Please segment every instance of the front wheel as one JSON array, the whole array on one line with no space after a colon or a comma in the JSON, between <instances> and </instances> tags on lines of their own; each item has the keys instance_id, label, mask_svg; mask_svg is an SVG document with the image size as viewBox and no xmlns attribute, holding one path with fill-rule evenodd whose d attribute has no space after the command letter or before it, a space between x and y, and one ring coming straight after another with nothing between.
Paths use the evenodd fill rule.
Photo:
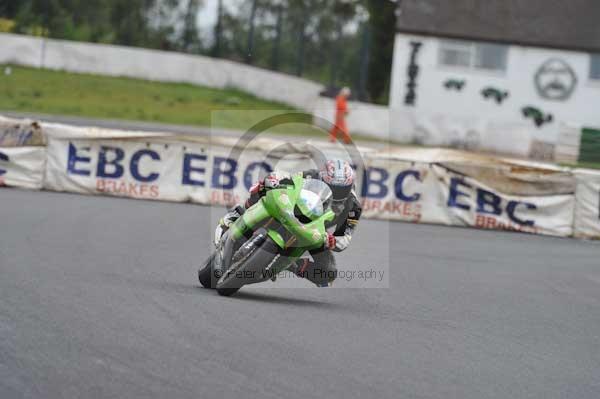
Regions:
<instances>
[{"instance_id":1,"label":"front wheel","mask_svg":"<svg viewBox=\"0 0 600 399\"><path fill-rule=\"evenodd\" d=\"M216 288L216 283L220 276L219 272L215 270L215 261L218 255L218 251L214 251L205 262L203 266L198 271L198 278L201 285L206 288L212 289Z\"/></svg>"},{"instance_id":2,"label":"front wheel","mask_svg":"<svg viewBox=\"0 0 600 399\"><path fill-rule=\"evenodd\" d=\"M216 250L207 260L203 268L199 269L198 274L198 278L201 285L206 288L211 289L215 289L217 290L218 294L224 296L230 296L236 293L240 288L223 288L216 289L218 280L220 276L220 272L215 269L215 263L214 261L217 255Z\"/></svg>"},{"instance_id":3,"label":"front wheel","mask_svg":"<svg viewBox=\"0 0 600 399\"><path fill-rule=\"evenodd\" d=\"M228 297L231 296L239 291L239 288L219 288L218 287L217 292L219 295Z\"/></svg>"},{"instance_id":4,"label":"front wheel","mask_svg":"<svg viewBox=\"0 0 600 399\"><path fill-rule=\"evenodd\" d=\"M223 274L217 283L216 289L219 294L225 296L230 296L237 292L243 285L265 281L265 268L270 265L278 254L279 248L274 241L266 236L266 231L257 234L238 249L232 258L231 266Z\"/></svg>"}]
</instances>

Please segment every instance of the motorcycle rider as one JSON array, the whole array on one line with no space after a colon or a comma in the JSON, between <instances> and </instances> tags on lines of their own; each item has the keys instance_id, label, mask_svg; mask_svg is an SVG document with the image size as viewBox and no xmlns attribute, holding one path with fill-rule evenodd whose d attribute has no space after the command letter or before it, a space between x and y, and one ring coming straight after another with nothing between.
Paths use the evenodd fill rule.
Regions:
<instances>
[{"instance_id":1,"label":"motorcycle rider","mask_svg":"<svg viewBox=\"0 0 600 399\"><path fill-rule=\"evenodd\" d=\"M310 252L313 262L306 258L300 258L290 268L297 276L305 278L320 287L327 287L337 278L336 262L332 252L340 252L345 250L349 245L353 234L360 218L362 209L359 201L354 191L355 172L348 162L340 160L328 160L320 171L314 169L303 172L305 178L320 179L330 187L333 194L332 209L337 217L326 225L327 229L335 226L334 233L329 233L324 247ZM233 222L237 220L245 210L258 202L268 190L277 188L282 184L291 183L291 177L288 173L272 172L261 181L252 186L249 193L249 197L244 204L236 207L228 212L221 220L215 232L215 246L219 243L221 237Z\"/></svg>"}]
</instances>

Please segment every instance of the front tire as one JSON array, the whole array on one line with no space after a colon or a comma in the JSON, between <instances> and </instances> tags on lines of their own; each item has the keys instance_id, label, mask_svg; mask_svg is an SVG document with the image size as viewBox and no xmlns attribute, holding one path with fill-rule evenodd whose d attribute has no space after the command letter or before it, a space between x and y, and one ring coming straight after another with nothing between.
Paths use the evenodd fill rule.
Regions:
<instances>
[{"instance_id":1,"label":"front tire","mask_svg":"<svg viewBox=\"0 0 600 399\"><path fill-rule=\"evenodd\" d=\"M216 282L218 281L218 277L216 273L214 268L215 258L217 255L217 251L214 251L205 262L203 267L198 270L198 278L201 285L206 288L213 289L216 287Z\"/></svg>"},{"instance_id":2,"label":"front tire","mask_svg":"<svg viewBox=\"0 0 600 399\"><path fill-rule=\"evenodd\" d=\"M214 251L206 261L203 267L198 270L198 278L201 285L206 288L211 289L216 289L217 281L219 280L220 276L219 272L215 270L215 259L218 255L218 251ZM240 288L223 288L221 289L217 289L218 294L224 296L230 296L236 293Z\"/></svg>"},{"instance_id":3,"label":"front tire","mask_svg":"<svg viewBox=\"0 0 600 399\"><path fill-rule=\"evenodd\" d=\"M239 291L239 288L219 288L218 290L217 288L217 293L222 296L228 297L231 296Z\"/></svg>"},{"instance_id":4,"label":"front tire","mask_svg":"<svg viewBox=\"0 0 600 399\"><path fill-rule=\"evenodd\" d=\"M240 247L232 257L232 264L219 280L217 284L217 292L223 296L230 296L236 293L240 288L246 284L264 281L254 276L259 276L260 272L278 255L279 248L272 239L266 236L266 231L256 235L250 240ZM253 276L253 278L247 281L246 274Z\"/></svg>"}]
</instances>

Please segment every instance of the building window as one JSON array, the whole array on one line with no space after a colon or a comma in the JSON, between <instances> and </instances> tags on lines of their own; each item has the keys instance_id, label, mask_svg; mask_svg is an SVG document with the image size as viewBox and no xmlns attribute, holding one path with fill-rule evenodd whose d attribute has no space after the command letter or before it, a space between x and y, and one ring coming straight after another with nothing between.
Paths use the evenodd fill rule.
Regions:
<instances>
[{"instance_id":1,"label":"building window","mask_svg":"<svg viewBox=\"0 0 600 399\"><path fill-rule=\"evenodd\" d=\"M444 66L461 67L487 70L494 71L503 71L507 70L508 46L484 43L477 43L462 41L452 41L446 40L441 42L439 63Z\"/></svg>"},{"instance_id":2,"label":"building window","mask_svg":"<svg viewBox=\"0 0 600 399\"><path fill-rule=\"evenodd\" d=\"M593 54L592 56L591 54L590 69L590 79L595 80L600 80L600 54Z\"/></svg>"},{"instance_id":3,"label":"building window","mask_svg":"<svg viewBox=\"0 0 600 399\"><path fill-rule=\"evenodd\" d=\"M492 44L474 44L475 54L474 64L476 68L505 71L507 66L508 50L507 46Z\"/></svg>"},{"instance_id":4,"label":"building window","mask_svg":"<svg viewBox=\"0 0 600 399\"><path fill-rule=\"evenodd\" d=\"M471 64L471 46L468 44L460 42L453 42L447 41L442 43L440 54L440 63L443 65L450 66L469 67Z\"/></svg>"}]
</instances>

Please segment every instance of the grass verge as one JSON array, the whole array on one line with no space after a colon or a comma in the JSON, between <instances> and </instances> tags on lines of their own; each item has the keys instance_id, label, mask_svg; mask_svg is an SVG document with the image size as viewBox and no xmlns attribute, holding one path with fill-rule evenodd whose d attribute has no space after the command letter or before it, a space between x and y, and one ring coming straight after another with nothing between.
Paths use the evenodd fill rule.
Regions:
<instances>
[{"instance_id":1,"label":"grass verge","mask_svg":"<svg viewBox=\"0 0 600 399\"><path fill-rule=\"evenodd\" d=\"M214 126L228 129L245 130L262 120L283 111L296 111L295 109L280 103L264 100L236 89L217 89L180 83L163 83L127 78L79 74L16 66L9 66L11 73L6 73L8 67L0 66L0 109L4 110L109 119L128 120L199 126ZM281 134L324 137L323 131L312 126L301 124L287 124L275 127L267 132ZM220 111L217 118L211 119L212 111Z\"/></svg>"}]
</instances>

